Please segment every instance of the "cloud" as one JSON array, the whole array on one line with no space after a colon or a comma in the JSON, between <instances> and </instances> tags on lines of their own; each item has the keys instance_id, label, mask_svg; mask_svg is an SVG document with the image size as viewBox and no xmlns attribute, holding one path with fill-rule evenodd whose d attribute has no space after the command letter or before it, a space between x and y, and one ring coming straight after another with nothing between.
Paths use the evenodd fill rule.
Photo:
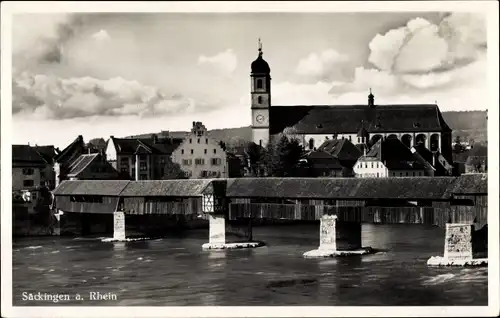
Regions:
<instances>
[{"instance_id":1,"label":"cloud","mask_svg":"<svg viewBox=\"0 0 500 318\"><path fill-rule=\"evenodd\" d=\"M94 40L99 41L105 41L110 39L110 36L106 30L101 29L101 30L91 35L93 36L91 36Z\"/></svg>"},{"instance_id":2,"label":"cloud","mask_svg":"<svg viewBox=\"0 0 500 318\"><path fill-rule=\"evenodd\" d=\"M54 63L58 64L64 62L64 51L65 45L73 39L78 33L82 25L84 20L82 16L67 14L20 14L14 16L13 27L13 56L14 68L19 67L24 68L34 63L50 64Z\"/></svg>"},{"instance_id":3,"label":"cloud","mask_svg":"<svg viewBox=\"0 0 500 318\"><path fill-rule=\"evenodd\" d=\"M308 82L329 81L343 79L351 75L352 73L353 67L346 55L338 53L338 52L332 49L328 49L318 53L311 53L308 57L301 59L295 69L295 74L299 76L303 80Z\"/></svg>"},{"instance_id":4,"label":"cloud","mask_svg":"<svg viewBox=\"0 0 500 318\"><path fill-rule=\"evenodd\" d=\"M466 65L478 59L478 54L486 48L486 33L484 16L468 13L453 13L444 17L438 25L421 18L417 18L409 21L406 26L391 30L384 34L377 34L369 44L370 51L369 62L380 70L398 74L407 73L423 73L447 70Z\"/></svg>"},{"instance_id":5,"label":"cloud","mask_svg":"<svg viewBox=\"0 0 500 318\"><path fill-rule=\"evenodd\" d=\"M199 66L208 67L209 70L213 70L227 74L231 74L236 69L238 61L236 56L232 49L227 49L227 50L219 53L213 56L208 57L204 55L200 55L197 62Z\"/></svg>"},{"instance_id":6,"label":"cloud","mask_svg":"<svg viewBox=\"0 0 500 318\"><path fill-rule=\"evenodd\" d=\"M25 72L13 79L13 114L20 116L29 116L40 119L57 119L80 118L96 116L131 116L148 117L169 114L185 113L195 111L202 112L210 110L215 106L206 101L201 103L178 94L170 96L154 87L144 85L136 81L129 81L119 77L102 80L90 77L61 78L51 75L33 74Z\"/></svg>"}]
</instances>

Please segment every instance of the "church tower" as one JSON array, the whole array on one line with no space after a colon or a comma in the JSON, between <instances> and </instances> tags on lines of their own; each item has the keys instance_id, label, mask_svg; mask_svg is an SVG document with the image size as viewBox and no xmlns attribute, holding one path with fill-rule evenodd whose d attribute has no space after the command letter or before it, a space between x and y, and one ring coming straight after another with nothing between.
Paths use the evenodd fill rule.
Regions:
<instances>
[{"instance_id":1,"label":"church tower","mask_svg":"<svg viewBox=\"0 0 500 318\"><path fill-rule=\"evenodd\" d=\"M270 123L269 119L271 102L271 85L270 68L267 62L262 57L262 45L259 38L258 58L251 63L251 101L252 123L252 138L253 142L264 147L269 143L269 127Z\"/></svg>"}]
</instances>

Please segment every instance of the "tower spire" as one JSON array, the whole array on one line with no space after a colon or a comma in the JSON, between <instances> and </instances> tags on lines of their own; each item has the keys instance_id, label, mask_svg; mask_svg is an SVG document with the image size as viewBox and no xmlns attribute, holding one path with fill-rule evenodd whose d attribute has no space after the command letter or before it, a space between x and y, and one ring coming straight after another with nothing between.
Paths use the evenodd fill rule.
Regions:
<instances>
[{"instance_id":1,"label":"tower spire","mask_svg":"<svg viewBox=\"0 0 500 318\"><path fill-rule=\"evenodd\" d=\"M258 48L259 56L262 56L262 43L260 37L258 39Z\"/></svg>"}]
</instances>

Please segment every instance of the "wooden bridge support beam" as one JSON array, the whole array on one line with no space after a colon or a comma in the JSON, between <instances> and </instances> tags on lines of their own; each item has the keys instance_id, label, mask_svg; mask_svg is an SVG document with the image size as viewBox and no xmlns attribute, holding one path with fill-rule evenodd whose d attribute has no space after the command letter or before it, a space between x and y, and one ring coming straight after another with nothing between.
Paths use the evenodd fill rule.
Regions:
<instances>
[{"instance_id":1,"label":"wooden bridge support beam","mask_svg":"<svg viewBox=\"0 0 500 318\"><path fill-rule=\"evenodd\" d=\"M337 215L323 215L320 221L320 241L319 248L315 250L309 251L302 255L306 258L315 258L354 255L361 255L371 253L371 248L363 248L361 240L361 222L337 222Z\"/></svg>"},{"instance_id":2,"label":"wooden bridge support beam","mask_svg":"<svg viewBox=\"0 0 500 318\"><path fill-rule=\"evenodd\" d=\"M432 257L428 260L427 265L432 266L477 266L486 265L488 261L487 257L481 258L480 252L485 248L481 242L482 241L487 240L487 232L475 231L474 225L472 224L447 223L444 244L444 257L438 256ZM484 236L482 240L475 238L478 236Z\"/></svg>"}]
</instances>

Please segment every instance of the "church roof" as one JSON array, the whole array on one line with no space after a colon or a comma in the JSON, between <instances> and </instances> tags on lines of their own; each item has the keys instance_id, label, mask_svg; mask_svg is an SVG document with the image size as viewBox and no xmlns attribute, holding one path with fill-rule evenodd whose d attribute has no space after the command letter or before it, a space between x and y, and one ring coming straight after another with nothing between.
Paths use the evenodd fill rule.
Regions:
<instances>
[{"instance_id":1,"label":"church roof","mask_svg":"<svg viewBox=\"0 0 500 318\"><path fill-rule=\"evenodd\" d=\"M363 127L370 133L398 132L447 131L452 131L444 120L437 105L433 104L401 104L397 105L377 105L373 108L366 105L328 105L306 106L302 105L292 106L270 106L270 131L272 135L280 133L286 128L292 128L295 133L302 134L324 134L347 133L355 134Z\"/></svg>"}]
</instances>

